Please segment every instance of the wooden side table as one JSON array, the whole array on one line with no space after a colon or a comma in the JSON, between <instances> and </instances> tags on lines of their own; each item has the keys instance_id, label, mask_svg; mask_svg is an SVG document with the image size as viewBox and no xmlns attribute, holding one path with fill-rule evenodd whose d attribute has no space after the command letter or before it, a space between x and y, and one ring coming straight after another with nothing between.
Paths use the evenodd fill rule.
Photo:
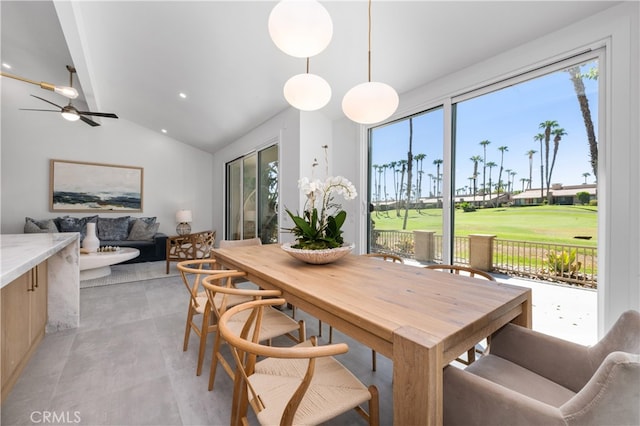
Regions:
<instances>
[{"instance_id":1,"label":"wooden side table","mask_svg":"<svg viewBox=\"0 0 640 426\"><path fill-rule=\"evenodd\" d=\"M170 262L179 262L185 260L189 260L202 259L212 257L215 240L216 232L212 230L178 236L169 236L166 241L166 273L169 274Z\"/></svg>"}]
</instances>

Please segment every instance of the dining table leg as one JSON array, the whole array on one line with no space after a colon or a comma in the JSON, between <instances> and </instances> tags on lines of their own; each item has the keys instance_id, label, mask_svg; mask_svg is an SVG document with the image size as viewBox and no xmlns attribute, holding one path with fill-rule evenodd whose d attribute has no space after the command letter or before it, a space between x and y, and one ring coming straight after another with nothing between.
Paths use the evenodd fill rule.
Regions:
<instances>
[{"instance_id":1,"label":"dining table leg","mask_svg":"<svg viewBox=\"0 0 640 426\"><path fill-rule=\"evenodd\" d=\"M443 350L443 344L435 341L429 334L409 326L404 326L394 331L393 340L393 387L394 425L442 425L443 419L442 403L443 393L443 370L442 366Z\"/></svg>"}]
</instances>

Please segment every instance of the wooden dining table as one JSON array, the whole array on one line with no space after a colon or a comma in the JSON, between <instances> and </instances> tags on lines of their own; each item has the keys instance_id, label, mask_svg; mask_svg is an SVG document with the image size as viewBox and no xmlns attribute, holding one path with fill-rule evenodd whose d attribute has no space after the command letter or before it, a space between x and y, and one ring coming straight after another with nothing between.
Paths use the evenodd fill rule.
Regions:
<instances>
[{"instance_id":1,"label":"wooden dining table","mask_svg":"<svg viewBox=\"0 0 640 426\"><path fill-rule=\"evenodd\" d=\"M461 354L509 322L531 328L531 289L514 286L356 255L349 255L331 264L317 265L303 263L291 257L277 244L266 245L215 249L214 256L221 266L246 272L248 280L264 288L280 290L288 302L389 358L393 361L393 417L395 425L440 425L443 420L443 368Z\"/></svg>"}]
</instances>

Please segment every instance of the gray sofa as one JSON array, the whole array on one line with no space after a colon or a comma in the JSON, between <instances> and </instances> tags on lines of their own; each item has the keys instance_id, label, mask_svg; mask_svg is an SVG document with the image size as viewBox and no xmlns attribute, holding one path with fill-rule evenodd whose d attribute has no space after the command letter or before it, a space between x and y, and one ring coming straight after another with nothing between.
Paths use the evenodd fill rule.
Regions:
<instances>
[{"instance_id":1,"label":"gray sofa","mask_svg":"<svg viewBox=\"0 0 640 426\"><path fill-rule=\"evenodd\" d=\"M67 216L50 219L36 220L29 217L25 218L24 233L43 232L80 232L81 243L86 234L86 223L96 223L96 231L101 247L109 246L132 247L140 250L140 256L122 263L135 263L166 260L166 243L167 235L162 233L158 232L159 225L156 221L156 217L135 217L131 216L111 217L101 217L96 215L83 217L73 217Z\"/></svg>"}]
</instances>

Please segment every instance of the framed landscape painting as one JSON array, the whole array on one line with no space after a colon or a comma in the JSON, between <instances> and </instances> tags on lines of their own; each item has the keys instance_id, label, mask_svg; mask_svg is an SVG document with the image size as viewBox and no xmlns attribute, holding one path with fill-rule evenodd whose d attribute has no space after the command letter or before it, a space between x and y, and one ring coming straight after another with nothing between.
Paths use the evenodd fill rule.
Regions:
<instances>
[{"instance_id":1,"label":"framed landscape painting","mask_svg":"<svg viewBox=\"0 0 640 426\"><path fill-rule=\"evenodd\" d=\"M51 159L50 164L50 211L69 212L87 212L110 211L142 212L143 204L143 168L137 167L58 160Z\"/></svg>"}]
</instances>

